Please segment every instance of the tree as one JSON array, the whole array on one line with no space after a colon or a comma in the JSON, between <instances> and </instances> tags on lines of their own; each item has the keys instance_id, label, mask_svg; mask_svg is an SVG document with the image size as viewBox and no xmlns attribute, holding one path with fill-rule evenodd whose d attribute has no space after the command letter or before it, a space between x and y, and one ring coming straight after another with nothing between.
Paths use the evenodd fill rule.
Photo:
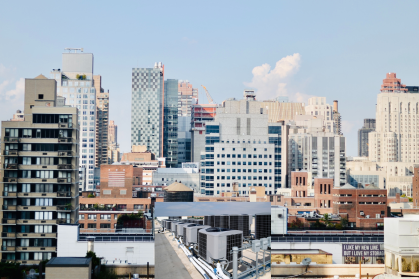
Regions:
<instances>
[{"instance_id":1,"label":"tree","mask_svg":"<svg viewBox=\"0 0 419 279\"><path fill-rule=\"evenodd\" d=\"M326 212L320 220L323 221L326 226L329 227L331 223L329 214L327 213Z\"/></svg>"},{"instance_id":2,"label":"tree","mask_svg":"<svg viewBox=\"0 0 419 279\"><path fill-rule=\"evenodd\" d=\"M92 258L92 269L93 271L95 267L100 265L101 263L101 258L98 258L95 253L96 252L90 251L89 250L86 254L86 258Z\"/></svg>"},{"instance_id":3,"label":"tree","mask_svg":"<svg viewBox=\"0 0 419 279\"><path fill-rule=\"evenodd\" d=\"M20 263L10 262L0 262L0 276L6 278L12 279L16 278L17 279L19 278L23 278L23 274L20 267Z\"/></svg>"},{"instance_id":4,"label":"tree","mask_svg":"<svg viewBox=\"0 0 419 279\"><path fill-rule=\"evenodd\" d=\"M347 227L348 223L348 216L344 217L341 217L340 223L343 228Z\"/></svg>"}]
</instances>

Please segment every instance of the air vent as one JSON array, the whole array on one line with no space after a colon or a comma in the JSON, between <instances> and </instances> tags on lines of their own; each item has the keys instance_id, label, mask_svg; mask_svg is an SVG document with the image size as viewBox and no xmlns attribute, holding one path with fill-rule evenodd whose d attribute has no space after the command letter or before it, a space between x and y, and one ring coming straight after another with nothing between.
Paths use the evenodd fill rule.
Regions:
<instances>
[{"instance_id":1,"label":"air vent","mask_svg":"<svg viewBox=\"0 0 419 279\"><path fill-rule=\"evenodd\" d=\"M214 259L226 259L231 262L232 258L232 254L230 252L232 249L232 247L237 247L241 248L243 240L243 235L242 231L226 229L224 228L208 228L199 230L198 236L198 240L199 254L205 261L210 262ZM241 253L239 253L239 257L241 257Z\"/></svg>"}]
</instances>

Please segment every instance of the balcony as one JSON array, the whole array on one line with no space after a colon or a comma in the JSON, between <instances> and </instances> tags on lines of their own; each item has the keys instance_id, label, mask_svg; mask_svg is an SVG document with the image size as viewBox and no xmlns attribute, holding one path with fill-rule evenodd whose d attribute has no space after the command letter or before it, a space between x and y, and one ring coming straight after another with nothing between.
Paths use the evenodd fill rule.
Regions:
<instances>
[{"instance_id":1,"label":"balcony","mask_svg":"<svg viewBox=\"0 0 419 279\"><path fill-rule=\"evenodd\" d=\"M37 192L32 192L28 193L24 192L22 193L18 193L18 197L56 197L57 195L56 193L52 192L53 193Z\"/></svg>"},{"instance_id":2,"label":"balcony","mask_svg":"<svg viewBox=\"0 0 419 279\"><path fill-rule=\"evenodd\" d=\"M9 219L3 218L2 220L2 224L16 224L16 219Z\"/></svg>"},{"instance_id":3,"label":"balcony","mask_svg":"<svg viewBox=\"0 0 419 279\"><path fill-rule=\"evenodd\" d=\"M2 208L4 210L16 210L16 205L3 205Z\"/></svg>"},{"instance_id":4,"label":"balcony","mask_svg":"<svg viewBox=\"0 0 419 279\"><path fill-rule=\"evenodd\" d=\"M43 251L54 252L56 251L56 247L16 247L16 251Z\"/></svg>"},{"instance_id":5,"label":"balcony","mask_svg":"<svg viewBox=\"0 0 419 279\"><path fill-rule=\"evenodd\" d=\"M4 238L14 238L16 237L16 233L14 232L2 232L1 237Z\"/></svg>"},{"instance_id":6,"label":"balcony","mask_svg":"<svg viewBox=\"0 0 419 279\"><path fill-rule=\"evenodd\" d=\"M17 237L20 238L38 238L42 237L49 238L54 238L56 237L56 233L37 233L29 232L27 233L17 233Z\"/></svg>"},{"instance_id":7,"label":"balcony","mask_svg":"<svg viewBox=\"0 0 419 279\"><path fill-rule=\"evenodd\" d=\"M4 155L9 156L16 156L18 155L18 151L16 150L5 150L4 153Z\"/></svg>"},{"instance_id":8,"label":"balcony","mask_svg":"<svg viewBox=\"0 0 419 279\"><path fill-rule=\"evenodd\" d=\"M73 155L72 151L58 151L58 157L69 157L73 156Z\"/></svg>"},{"instance_id":9,"label":"balcony","mask_svg":"<svg viewBox=\"0 0 419 279\"><path fill-rule=\"evenodd\" d=\"M59 183L72 183L72 178L58 178L57 181Z\"/></svg>"},{"instance_id":10,"label":"balcony","mask_svg":"<svg viewBox=\"0 0 419 279\"><path fill-rule=\"evenodd\" d=\"M69 204L70 205L58 205L56 206L58 211L69 211L73 210L73 206Z\"/></svg>"},{"instance_id":11,"label":"balcony","mask_svg":"<svg viewBox=\"0 0 419 279\"><path fill-rule=\"evenodd\" d=\"M26 219L19 219L18 221L17 219L17 224L21 225L32 224L58 224L57 220L44 220Z\"/></svg>"},{"instance_id":12,"label":"balcony","mask_svg":"<svg viewBox=\"0 0 419 279\"><path fill-rule=\"evenodd\" d=\"M72 219L67 219L61 218L56 220L57 222L57 224L63 224L70 223L68 224L74 223L74 220Z\"/></svg>"},{"instance_id":13,"label":"balcony","mask_svg":"<svg viewBox=\"0 0 419 279\"><path fill-rule=\"evenodd\" d=\"M13 137L4 137L4 142L7 143L17 143L19 142L19 138Z\"/></svg>"},{"instance_id":14,"label":"balcony","mask_svg":"<svg viewBox=\"0 0 419 279\"><path fill-rule=\"evenodd\" d=\"M70 164L58 164L57 167L57 169L72 169L72 165Z\"/></svg>"},{"instance_id":15,"label":"balcony","mask_svg":"<svg viewBox=\"0 0 419 279\"><path fill-rule=\"evenodd\" d=\"M42 210L54 211L56 210L56 206L33 206L35 205L29 206L20 206L22 205L18 206L18 210L21 211L44 211Z\"/></svg>"},{"instance_id":16,"label":"balcony","mask_svg":"<svg viewBox=\"0 0 419 279\"><path fill-rule=\"evenodd\" d=\"M17 195L17 193L15 192L3 192L3 196L12 197L16 197Z\"/></svg>"},{"instance_id":17,"label":"balcony","mask_svg":"<svg viewBox=\"0 0 419 279\"><path fill-rule=\"evenodd\" d=\"M4 169L13 170L19 169L18 168L18 164L6 164L5 162L4 167Z\"/></svg>"},{"instance_id":18,"label":"balcony","mask_svg":"<svg viewBox=\"0 0 419 279\"><path fill-rule=\"evenodd\" d=\"M7 177L3 179L5 183L6 182L12 182L17 183L17 178L11 178Z\"/></svg>"},{"instance_id":19,"label":"balcony","mask_svg":"<svg viewBox=\"0 0 419 279\"><path fill-rule=\"evenodd\" d=\"M58 140L59 143L72 143L72 138L59 137Z\"/></svg>"},{"instance_id":20,"label":"balcony","mask_svg":"<svg viewBox=\"0 0 419 279\"><path fill-rule=\"evenodd\" d=\"M0 246L3 248L1 249L3 252L12 251L14 252L16 247L14 246Z\"/></svg>"},{"instance_id":21,"label":"balcony","mask_svg":"<svg viewBox=\"0 0 419 279\"><path fill-rule=\"evenodd\" d=\"M57 192L57 197L71 197L71 192L68 192L61 191Z\"/></svg>"}]
</instances>

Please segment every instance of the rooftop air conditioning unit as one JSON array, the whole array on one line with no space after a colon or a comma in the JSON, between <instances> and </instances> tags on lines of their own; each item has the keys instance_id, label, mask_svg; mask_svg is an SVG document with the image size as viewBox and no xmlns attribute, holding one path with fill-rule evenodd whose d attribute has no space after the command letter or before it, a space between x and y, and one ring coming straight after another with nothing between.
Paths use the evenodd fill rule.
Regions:
<instances>
[{"instance_id":1,"label":"rooftop air conditioning unit","mask_svg":"<svg viewBox=\"0 0 419 279\"><path fill-rule=\"evenodd\" d=\"M265 213L255 214L255 235L256 239L259 239L266 238L271 236L271 213L269 212L270 213Z\"/></svg>"},{"instance_id":2,"label":"rooftop air conditioning unit","mask_svg":"<svg viewBox=\"0 0 419 279\"><path fill-rule=\"evenodd\" d=\"M210 226L194 224L188 224L188 225L183 227L184 230L183 235L183 240L186 245L190 245L192 243L198 243L198 234L199 230L207 228L210 228Z\"/></svg>"},{"instance_id":3,"label":"rooftop air conditioning unit","mask_svg":"<svg viewBox=\"0 0 419 279\"><path fill-rule=\"evenodd\" d=\"M164 228L169 231L171 231L171 225L173 221L171 220L166 220L165 223L165 227Z\"/></svg>"},{"instance_id":4,"label":"rooftop air conditioning unit","mask_svg":"<svg viewBox=\"0 0 419 279\"><path fill-rule=\"evenodd\" d=\"M170 231L174 232L176 238L178 235L178 233L177 235L179 225L184 224L186 223L180 222L176 222L172 224L172 230Z\"/></svg>"},{"instance_id":5,"label":"rooftop air conditioning unit","mask_svg":"<svg viewBox=\"0 0 419 279\"><path fill-rule=\"evenodd\" d=\"M224 215L215 215L214 218L214 227L221 228L229 228L229 222L230 216L226 214L222 214Z\"/></svg>"},{"instance_id":6,"label":"rooftop air conditioning unit","mask_svg":"<svg viewBox=\"0 0 419 279\"><path fill-rule=\"evenodd\" d=\"M214 215L206 215L208 216L204 216L204 225L211 226L211 227L215 227L214 223L215 217Z\"/></svg>"},{"instance_id":7,"label":"rooftop air conditioning unit","mask_svg":"<svg viewBox=\"0 0 419 279\"><path fill-rule=\"evenodd\" d=\"M239 230L243 232L243 236L245 237L250 236L250 227L251 221L250 216L246 214L241 214L243 215L231 215L229 216L230 220L229 221L229 229L234 230Z\"/></svg>"},{"instance_id":8,"label":"rooftop air conditioning unit","mask_svg":"<svg viewBox=\"0 0 419 279\"><path fill-rule=\"evenodd\" d=\"M243 235L242 231L225 229L221 228L208 228L199 230L198 235L198 240L199 256L209 263L213 263L213 259L225 259L231 263L233 255L230 252L233 247L237 247L241 248L243 240ZM242 256L241 251L239 251L239 258L243 257Z\"/></svg>"},{"instance_id":9,"label":"rooftop air conditioning unit","mask_svg":"<svg viewBox=\"0 0 419 279\"><path fill-rule=\"evenodd\" d=\"M193 225L190 223L185 223L187 222L179 224L178 223L176 235L178 237L183 236L184 228L185 227L189 225Z\"/></svg>"}]
</instances>

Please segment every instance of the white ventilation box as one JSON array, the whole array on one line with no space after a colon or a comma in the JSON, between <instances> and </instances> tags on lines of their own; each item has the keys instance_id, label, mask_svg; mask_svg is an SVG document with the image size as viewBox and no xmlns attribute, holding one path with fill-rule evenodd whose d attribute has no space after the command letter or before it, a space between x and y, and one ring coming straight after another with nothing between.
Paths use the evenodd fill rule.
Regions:
<instances>
[{"instance_id":1,"label":"white ventilation box","mask_svg":"<svg viewBox=\"0 0 419 279\"><path fill-rule=\"evenodd\" d=\"M209 263L213 263L213 260L225 259L230 262L232 261L232 256L233 256L230 252L233 247L241 248L243 240L243 232L238 230L233 230L218 228L208 228L199 230L198 235L198 242L199 256ZM241 251L239 251L239 258L241 258Z\"/></svg>"},{"instance_id":2,"label":"white ventilation box","mask_svg":"<svg viewBox=\"0 0 419 279\"><path fill-rule=\"evenodd\" d=\"M184 229L183 236L183 240L186 245L190 245L190 243L198 243L198 234L199 230L207 228L210 228L210 226L194 224L189 224L188 226L184 226L183 229Z\"/></svg>"}]
</instances>

